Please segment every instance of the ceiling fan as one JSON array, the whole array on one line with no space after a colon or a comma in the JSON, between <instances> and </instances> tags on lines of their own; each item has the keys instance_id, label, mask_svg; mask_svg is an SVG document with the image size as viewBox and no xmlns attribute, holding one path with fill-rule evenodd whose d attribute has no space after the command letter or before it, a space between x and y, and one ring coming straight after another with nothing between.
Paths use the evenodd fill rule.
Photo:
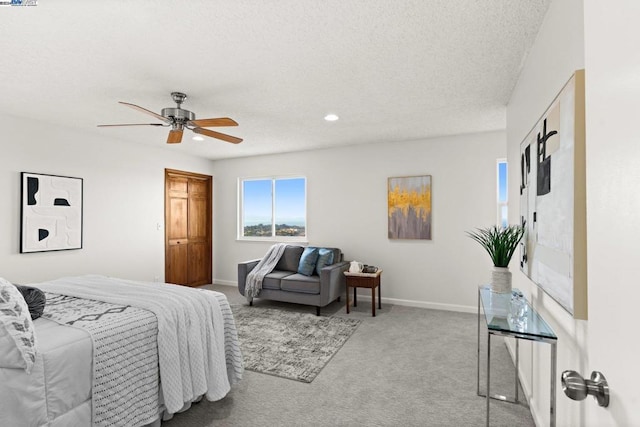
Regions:
<instances>
[{"instance_id":1,"label":"ceiling fan","mask_svg":"<svg viewBox=\"0 0 640 427\"><path fill-rule=\"evenodd\" d=\"M196 120L195 113L181 108L181 105L188 96L180 92L172 92L171 95L174 101L178 105L174 108L163 108L160 115L137 105L120 101L118 102L122 104L134 109L152 116L162 121L164 123L124 124L120 124L98 125L98 127L137 126L162 126L166 127L171 126L167 141L168 144L181 143L184 129L189 129L198 134L237 144L243 141L243 139L204 128L211 127L236 126L239 124L230 118L213 118Z\"/></svg>"}]
</instances>

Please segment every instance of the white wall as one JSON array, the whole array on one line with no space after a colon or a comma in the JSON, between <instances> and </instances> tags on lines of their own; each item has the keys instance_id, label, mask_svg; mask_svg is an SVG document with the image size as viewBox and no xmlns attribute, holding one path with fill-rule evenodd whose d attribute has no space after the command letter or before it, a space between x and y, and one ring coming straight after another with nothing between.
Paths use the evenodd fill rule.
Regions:
<instances>
[{"instance_id":1,"label":"white wall","mask_svg":"<svg viewBox=\"0 0 640 427\"><path fill-rule=\"evenodd\" d=\"M164 227L157 229L157 223L164 225L164 167L211 174L211 162L159 148L123 143L94 134L85 134L55 125L35 124L30 121L0 116L0 126L3 130L0 163L0 237L0 277L19 283L28 283L70 275L96 273L141 280L164 280ZM20 175L22 171L84 178L83 249L77 250L23 254L19 254L20 218Z\"/></svg>"},{"instance_id":2,"label":"white wall","mask_svg":"<svg viewBox=\"0 0 640 427\"><path fill-rule=\"evenodd\" d=\"M563 0L552 2L533 47L529 54L507 109L508 160L511 165L519 165L520 143L574 72L585 67L585 47L583 0ZM575 320L554 301L534 284L518 269L513 269L514 286L524 290L535 307L550 324L558 336L558 372L556 379L557 424L561 426L588 425L586 414L589 407L596 406L592 398L581 402L572 401L563 395L560 383L560 373L567 369L576 370L587 377L590 373L588 355L589 340L588 333L591 322ZM521 376L523 386L530 399L532 413L538 425L549 425L549 345L525 343L520 346ZM509 177L510 221L517 222L519 213L519 169L514 167L510 171ZM589 273L589 300L593 298L595 288L602 285L593 279ZM592 252L591 229L589 232L588 251ZM591 133L587 125L587 145L591 144ZM589 80L590 70L586 68L586 75ZM587 109L590 102L587 98Z\"/></svg>"},{"instance_id":3,"label":"white wall","mask_svg":"<svg viewBox=\"0 0 640 427\"><path fill-rule=\"evenodd\" d=\"M262 257L271 243L236 241L237 182L239 177L299 174L307 176L308 220L309 244L341 247L347 260L356 260L383 268L382 298L419 306L475 311L477 303L477 286L489 280L491 262L480 246L465 235L465 231L475 227L496 224L496 159L506 157L505 132L492 132L401 143L387 143L218 161L214 161L214 283L236 284L238 261ZM432 175L433 232L431 241L389 240L387 236L387 177Z\"/></svg>"},{"instance_id":4,"label":"white wall","mask_svg":"<svg viewBox=\"0 0 640 427\"><path fill-rule=\"evenodd\" d=\"M214 175L214 281L228 284L235 283L237 261L263 256L269 243L236 242L237 177L277 174L303 174L308 177L308 216L309 242L319 245L334 245L342 248L347 259L354 259L383 267L383 297L420 306L475 311L476 286L489 280L490 260L479 246L465 236L465 230L493 224L496 217L496 159L506 156L504 132L493 132L402 143L388 143L211 162L164 149L124 143L93 133L84 134L66 127L44 124L3 116L0 120L3 130L3 154L0 158L0 235L5 236L0 243L0 275L18 283L36 282L68 275L95 273L145 280L164 279L164 258L163 229L157 230L156 225L164 223L164 167ZM84 247L80 250L19 254L20 212L20 171L80 177L84 179ZM430 174L433 180L433 239L429 241L388 240L387 235L387 177Z\"/></svg>"}]
</instances>

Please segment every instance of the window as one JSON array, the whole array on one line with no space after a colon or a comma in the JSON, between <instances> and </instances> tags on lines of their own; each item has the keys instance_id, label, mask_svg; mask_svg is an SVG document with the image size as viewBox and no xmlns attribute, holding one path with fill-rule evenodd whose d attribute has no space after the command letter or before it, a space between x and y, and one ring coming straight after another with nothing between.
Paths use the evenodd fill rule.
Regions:
<instances>
[{"instance_id":1,"label":"window","mask_svg":"<svg viewBox=\"0 0 640 427\"><path fill-rule=\"evenodd\" d=\"M507 186L508 169L506 160L501 159L497 161L497 223L499 226L506 227L508 226L508 209Z\"/></svg>"},{"instance_id":2,"label":"window","mask_svg":"<svg viewBox=\"0 0 640 427\"><path fill-rule=\"evenodd\" d=\"M305 240L306 236L306 177L289 177L283 178L240 179L239 238L281 240Z\"/></svg>"}]
</instances>

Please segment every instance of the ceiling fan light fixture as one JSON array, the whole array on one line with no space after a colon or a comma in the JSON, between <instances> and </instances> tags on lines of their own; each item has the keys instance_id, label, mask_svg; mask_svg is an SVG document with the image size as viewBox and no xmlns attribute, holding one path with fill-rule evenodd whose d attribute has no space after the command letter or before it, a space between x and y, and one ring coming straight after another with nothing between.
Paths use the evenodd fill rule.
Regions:
<instances>
[{"instance_id":1,"label":"ceiling fan light fixture","mask_svg":"<svg viewBox=\"0 0 640 427\"><path fill-rule=\"evenodd\" d=\"M204 138L202 136L196 135L192 137L193 140L198 141L204 141Z\"/></svg>"},{"instance_id":2,"label":"ceiling fan light fixture","mask_svg":"<svg viewBox=\"0 0 640 427\"><path fill-rule=\"evenodd\" d=\"M336 121L340 118L335 114L331 113L329 114L328 114L323 118L327 121Z\"/></svg>"}]
</instances>

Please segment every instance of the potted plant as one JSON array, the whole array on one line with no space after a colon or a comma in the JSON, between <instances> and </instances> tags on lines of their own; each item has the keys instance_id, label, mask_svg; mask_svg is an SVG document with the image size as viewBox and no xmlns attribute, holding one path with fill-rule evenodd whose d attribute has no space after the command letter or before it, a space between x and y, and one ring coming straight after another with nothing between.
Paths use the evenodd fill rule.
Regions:
<instances>
[{"instance_id":1,"label":"potted plant","mask_svg":"<svg viewBox=\"0 0 640 427\"><path fill-rule=\"evenodd\" d=\"M501 227L495 226L484 228L478 228L473 231L468 231L467 235L479 243L489 254L492 260L494 267L492 274L492 278L491 287L492 291L500 293L507 293L511 292L511 273L508 268L511 259L518 245L524 234L524 228L519 225L513 225L506 227Z\"/></svg>"}]
</instances>

